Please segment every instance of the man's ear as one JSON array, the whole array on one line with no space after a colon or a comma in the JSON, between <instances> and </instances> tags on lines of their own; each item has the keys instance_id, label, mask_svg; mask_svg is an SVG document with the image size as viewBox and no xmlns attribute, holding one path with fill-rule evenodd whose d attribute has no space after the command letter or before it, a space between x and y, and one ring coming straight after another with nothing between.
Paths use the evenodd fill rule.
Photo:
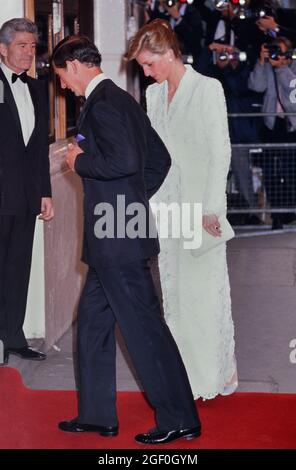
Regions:
<instances>
[{"instance_id":1,"label":"man's ear","mask_svg":"<svg viewBox=\"0 0 296 470\"><path fill-rule=\"evenodd\" d=\"M72 61L66 61L67 66L67 70L70 71L71 71L75 74L77 74L79 71L79 61L76 59Z\"/></svg>"},{"instance_id":2,"label":"man's ear","mask_svg":"<svg viewBox=\"0 0 296 470\"><path fill-rule=\"evenodd\" d=\"M6 57L7 55L7 45L3 43L0 43L0 54L2 57Z\"/></svg>"}]
</instances>

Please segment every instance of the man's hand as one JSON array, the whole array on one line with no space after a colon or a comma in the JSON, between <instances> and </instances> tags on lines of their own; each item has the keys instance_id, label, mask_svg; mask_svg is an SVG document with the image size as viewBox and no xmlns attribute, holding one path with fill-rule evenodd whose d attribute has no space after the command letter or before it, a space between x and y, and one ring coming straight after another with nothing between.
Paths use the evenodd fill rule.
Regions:
<instances>
[{"instance_id":1,"label":"man's hand","mask_svg":"<svg viewBox=\"0 0 296 470\"><path fill-rule=\"evenodd\" d=\"M265 34L269 29L275 31L278 27L278 25L272 16L265 16L257 21L256 24L260 30L264 32Z\"/></svg>"},{"instance_id":2,"label":"man's hand","mask_svg":"<svg viewBox=\"0 0 296 470\"><path fill-rule=\"evenodd\" d=\"M50 221L54 216L54 210L52 200L52 198L47 197L43 197L41 201L41 213L38 218L45 221Z\"/></svg>"},{"instance_id":3,"label":"man's hand","mask_svg":"<svg viewBox=\"0 0 296 470\"><path fill-rule=\"evenodd\" d=\"M165 9L166 9L170 16L176 20L177 20L181 17L178 6L176 5L175 5L171 7L167 7L169 6L165 5Z\"/></svg>"},{"instance_id":4,"label":"man's hand","mask_svg":"<svg viewBox=\"0 0 296 470\"><path fill-rule=\"evenodd\" d=\"M265 61L268 60L269 60L269 51L266 46L266 44L262 44L260 54L259 61L260 65L264 65Z\"/></svg>"},{"instance_id":5,"label":"man's hand","mask_svg":"<svg viewBox=\"0 0 296 470\"><path fill-rule=\"evenodd\" d=\"M79 154L83 153L83 151L79 146L78 144L70 144L72 143L68 144L68 150L66 156L66 161L69 167L72 171L75 171L75 163L76 159Z\"/></svg>"}]
</instances>

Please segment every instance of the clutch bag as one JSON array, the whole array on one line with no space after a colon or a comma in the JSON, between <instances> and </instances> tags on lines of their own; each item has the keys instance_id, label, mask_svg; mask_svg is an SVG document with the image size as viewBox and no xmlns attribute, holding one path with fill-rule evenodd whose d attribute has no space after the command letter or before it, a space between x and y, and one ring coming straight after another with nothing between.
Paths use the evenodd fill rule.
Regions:
<instances>
[{"instance_id":1,"label":"clutch bag","mask_svg":"<svg viewBox=\"0 0 296 470\"><path fill-rule=\"evenodd\" d=\"M231 239L235 236L235 234L232 228L225 215L219 216L219 220L221 232L221 237L215 237L211 235L204 229L202 229L202 243L200 247L192 250L191 251L192 256L198 257L204 254L210 250Z\"/></svg>"}]
</instances>

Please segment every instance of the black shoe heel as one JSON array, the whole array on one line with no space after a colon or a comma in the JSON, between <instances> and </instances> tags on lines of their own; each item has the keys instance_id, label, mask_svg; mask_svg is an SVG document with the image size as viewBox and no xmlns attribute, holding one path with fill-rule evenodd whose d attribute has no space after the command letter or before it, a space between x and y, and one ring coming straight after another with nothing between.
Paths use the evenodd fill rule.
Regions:
<instances>
[{"instance_id":1,"label":"black shoe heel","mask_svg":"<svg viewBox=\"0 0 296 470\"><path fill-rule=\"evenodd\" d=\"M196 433L186 436L185 437L186 440L192 440L200 436L201 435L200 431L199 433Z\"/></svg>"}]
</instances>

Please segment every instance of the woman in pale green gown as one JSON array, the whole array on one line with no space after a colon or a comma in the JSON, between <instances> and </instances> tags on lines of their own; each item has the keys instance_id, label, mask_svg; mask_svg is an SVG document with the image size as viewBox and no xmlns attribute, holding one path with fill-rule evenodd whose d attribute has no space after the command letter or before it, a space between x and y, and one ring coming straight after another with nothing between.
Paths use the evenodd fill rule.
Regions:
<instances>
[{"instance_id":1,"label":"woman in pale green gown","mask_svg":"<svg viewBox=\"0 0 296 470\"><path fill-rule=\"evenodd\" d=\"M231 152L224 95L220 82L195 72L190 65L183 65L177 40L168 22L158 19L144 26L131 41L129 49L129 58L137 60L146 75L154 78L156 83L147 88L147 111L153 126L167 146L172 158L172 167L163 185L154 197L152 202L202 203L203 213L203 227L213 236L220 236L219 216L226 213L226 182ZM193 256L192 250L184 248L181 239L164 238L160 240L161 249L159 264L165 318L173 334L185 364L194 396L209 399L219 394L225 395L233 392L237 386L236 366L234 352L234 328L231 313L230 291L226 255L226 244L222 243L201 256Z\"/></svg>"}]
</instances>

